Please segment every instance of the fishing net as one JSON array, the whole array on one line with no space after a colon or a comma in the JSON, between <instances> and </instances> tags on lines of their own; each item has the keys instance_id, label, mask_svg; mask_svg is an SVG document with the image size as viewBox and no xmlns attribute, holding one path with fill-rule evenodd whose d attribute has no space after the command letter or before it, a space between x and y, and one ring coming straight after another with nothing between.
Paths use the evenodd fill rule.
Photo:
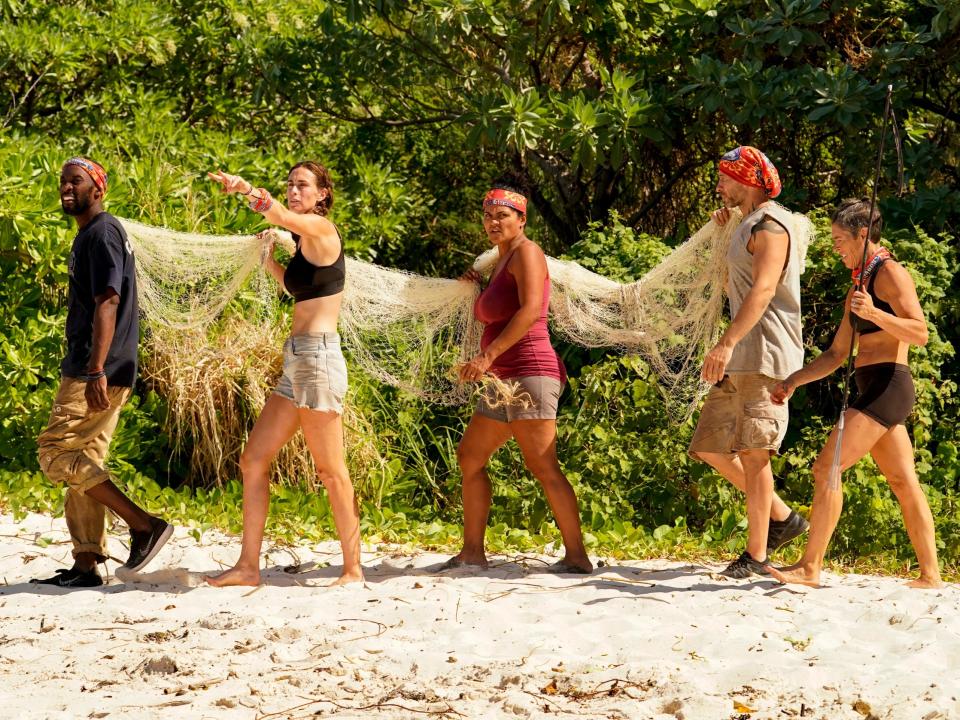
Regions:
<instances>
[{"instance_id":1,"label":"fishing net","mask_svg":"<svg viewBox=\"0 0 960 720\"><path fill-rule=\"evenodd\" d=\"M260 268L263 241L254 236L217 236L178 232L121 219L136 252L141 303L150 332L144 370L169 402L171 429L176 440L188 434L203 441L194 444L192 463L204 475L217 476L225 458L235 457L251 418L255 417L280 373L282 337L287 323L275 284ZM717 338L723 317L727 247L741 217L737 211L723 227L711 220L635 283L618 283L568 261L547 258L551 282L550 323L555 334L578 346L610 348L641 356L661 381L671 415L677 420L688 416L706 388L699 378L701 357ZM374 378L432 402L452 404L467 402L477 387L456 381L455 367L478 353L482 327L473 316L473 305L480 289L473 282L426 277L349 258L339 330L354 367ZM812 228L806 217L794 213L791 233L804 259ZM473 267L488 275L497 261L496 249L480 255ZM353 443L363 443L362 418L346 415L345 425L355 424ZM302 446L286 449L288 462L308 462ZM294 251L290 233L275 231L278 246ZM358 454L376 462L373 446Z\"/></svg>"}]
</instances>

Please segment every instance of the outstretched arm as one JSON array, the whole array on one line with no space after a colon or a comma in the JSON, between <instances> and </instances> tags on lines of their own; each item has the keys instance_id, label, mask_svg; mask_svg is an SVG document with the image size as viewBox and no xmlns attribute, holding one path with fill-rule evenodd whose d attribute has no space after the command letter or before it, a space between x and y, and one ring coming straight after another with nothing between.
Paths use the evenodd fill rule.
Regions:
<instances>
[{"instance_id":1,"label":"outstretched arm","mask_svg":"<svg viewBox=\"0 0 960 720\"><path fill-rule=\"evenodd\" d=\"M335 227L327 218L313 213L294 213L277 202L267 202L260 212L269 223L277 225L305 238L316 238L322 241L338 241ZM238 175L232 175L219 170L215 173L208 173L208 177L221 185L224 193L239 193L253 200L265 200L269 194L264 190L256 188L250 183Z\"/></svg>"}]
</instances>

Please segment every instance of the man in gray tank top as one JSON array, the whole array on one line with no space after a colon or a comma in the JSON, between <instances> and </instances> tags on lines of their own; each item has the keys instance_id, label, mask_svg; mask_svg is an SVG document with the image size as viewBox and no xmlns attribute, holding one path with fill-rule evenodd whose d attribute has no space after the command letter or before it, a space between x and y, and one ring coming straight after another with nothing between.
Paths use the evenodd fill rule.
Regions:
<instances>
[{"instance_id":1,"label":"man in gray tank top","mask_svg":"<svg viewBox=\"0 0 960 720\"><path fill-rule=\"evenodd\" d=\"M788 406L775 404L769 397L777 382L803 366L800 303L800 277L802 260L798 243L792 241L790 211L770 201L780 193L781 185L776 168L761 151L745 145L722 156L717 190L725 207L713 216L721 224L730 216L727 208L740 207L743 218L732 237L727 257L728 273L727 291L732 321L716 345L705 356L702 378L714 385L706 399L689 450L691 456L705 462L746 493L749 533L746 551L722 573L730 577L744 578L754 574L766 574L767 553L803 533L809 524L775 494L770 455L778 451L788 425Z\"/></svg>"}]
</instances>

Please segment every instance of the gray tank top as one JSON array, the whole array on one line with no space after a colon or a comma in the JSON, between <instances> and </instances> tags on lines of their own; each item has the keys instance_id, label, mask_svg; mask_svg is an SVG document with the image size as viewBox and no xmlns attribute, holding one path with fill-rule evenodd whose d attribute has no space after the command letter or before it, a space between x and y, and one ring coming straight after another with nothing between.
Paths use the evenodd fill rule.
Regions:
<instances>
[{"instance_id":1,"label":"gray tank top","mask_svg":"<svg viewBox=\"0 0 960 720\"><path fill-rule=\"evenodd\" d=\"M728 266L728 294L731 316L735 317L741 306L744 298L753 285L753 255L746 249L753 229L766 215L780 222L791 236L787 263L778 283L775 294L759 321L735 347L725 372L730 374L761 373L775 379L783 379L802 367L804 354L801 327L800 286L801 262L799 244L792 235L793 223L790 210L771 202L744 217L732 236L727 256Z\"/></svg>"}]
</instances>

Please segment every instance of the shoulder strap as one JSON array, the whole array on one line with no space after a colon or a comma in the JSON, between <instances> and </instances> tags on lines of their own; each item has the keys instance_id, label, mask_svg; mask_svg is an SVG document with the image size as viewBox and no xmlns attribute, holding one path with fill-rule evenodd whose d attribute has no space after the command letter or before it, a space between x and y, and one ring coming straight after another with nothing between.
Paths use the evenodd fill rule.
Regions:
<instances>
[{"instance_id":1,"label":"shoulder strap","mask_svg":"<svg viewBox=\"0 0 960 720\"><path fill-rule=\"evenodd\" d=\"M883 258L878 264L868 278L868 283L867 292L876 299L874 287L876 279L880 271L889 258Z\"/></svg>"},{"instance_id":2,"label":"shoulder strap","mask_svg":"<svg viewBox=\"0 0 960 720\"><path fill-rule=\"evenodd\" d=\"M513 248L507 256L499 270L491 277L490 282L492 283L494 279L498 277L507 271L507 267L511 259L517 248Z\"/></svg>"}]
</instances>

